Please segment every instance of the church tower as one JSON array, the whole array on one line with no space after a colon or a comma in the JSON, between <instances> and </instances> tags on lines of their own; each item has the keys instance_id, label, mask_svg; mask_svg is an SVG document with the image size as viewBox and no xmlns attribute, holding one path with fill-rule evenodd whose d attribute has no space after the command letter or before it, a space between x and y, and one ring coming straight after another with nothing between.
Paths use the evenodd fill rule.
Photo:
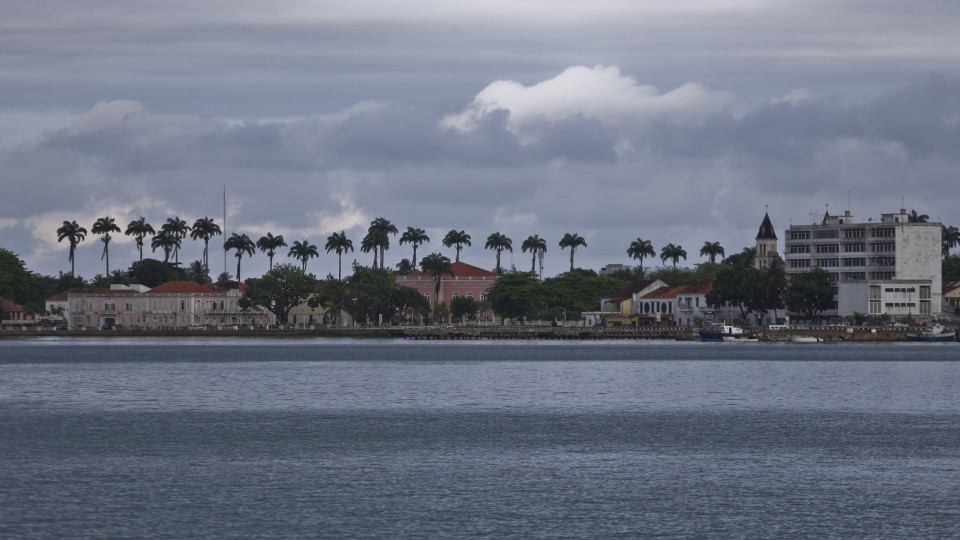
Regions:
<instances>
[{"instance_id":1,"label":"church tower","mask_svg":"<svg viewBox=\"0 0 960 540\"><path fill-rule=\"evenodd\" d=\"M769 268L773 262L779 258L777 251L778 240L772 224L768 214L766 211L756 239L756 253L754 259L754 268L761 269Z\"/></svg>"}]
</instances>

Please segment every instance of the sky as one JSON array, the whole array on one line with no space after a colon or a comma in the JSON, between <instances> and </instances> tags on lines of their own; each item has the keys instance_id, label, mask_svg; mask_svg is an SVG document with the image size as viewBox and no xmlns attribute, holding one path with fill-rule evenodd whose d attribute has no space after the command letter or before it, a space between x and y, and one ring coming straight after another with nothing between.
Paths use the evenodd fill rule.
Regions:
<instances>
[{"instance_id":1,"label":"sky","mask_svg":"<svg viewBox=\"0 0 960 540\"><path fill-rule=\"evenodd\" d=\"M610 263L632 264L625 251L636 238L650 240L657 252L670 242L686 249L688 267L706 260L698 253L705 242L720 242L729 255L753 244L765 211L778 231L848 209L859 221L907 208L949 225L959 225L960 123L960 3L950 0L776 0L408 1L139 1L9 0L0 7L0 245L23 257L31 271L51 275L70 270L67 243L58 243L56 229L67 219L90 229L97 217L112 216L121 227L143 215L156 229L169 218L213 217L222 226L226 190L227 232L247 234L255 241L266 232L317 245L322 255L307 266L318 277L337 272L337 255L322 253L328 235L344 230L357 249L343 259L371 265L372 254L358 252L369 221L382 216L401 229L423 227L432 240L417 252L455 254L440 242L448 230L465 230L473 239L461 260L490 269L496 256L484 247L487 236L498 231L513 239L514 253L503 253L503 265L529 271L531 259L519 246L534 233L546 239L545 275L556 275L569 267L569 252L557 246L564 233L580 234L588 244L576 252L575 266L597 270ZM105 271L101 242L91 233L76 251L76 272L86 278ZM116 233L110 244L111 269L126 268L137 256L133 238ZM212 248L211 274L236 273L236 259ZM260 252L242 261L241 278L262 275L269 263ZM387 266L413 255L395 236L386 255ZM203 243L186 239L179 259L187 263L200 259Z\"/></svg>"}]
</instances>

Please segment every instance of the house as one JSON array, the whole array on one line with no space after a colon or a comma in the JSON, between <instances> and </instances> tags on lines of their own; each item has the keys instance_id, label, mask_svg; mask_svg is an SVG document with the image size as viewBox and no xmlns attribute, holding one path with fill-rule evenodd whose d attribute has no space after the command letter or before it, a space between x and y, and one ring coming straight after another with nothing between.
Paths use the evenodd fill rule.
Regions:
<instances>
[{"instance_id":1,"label":"house","mask_svg":"<svg viewBox=\"0 0 960 540\"><path fill-rule=\"evenodd\" d=\"M661 287L665 287L666 283L660 280L641 279L600 299L600 310L596 312L583 312L582 315L586 326L627 325L637 325L636 317L638 313L636 306L636 299L648 293Z\"/></svg>"},{"instance_id":2,"label":"house","mask_svg":"<svg viewBox=\"0 0 960 540\"><path fill-rule=\"evenodd\" d=\"M117 326L154 329L161 328L183 328L199 326L232 326L243 325L258 326L276 324L273 314L263 309L243 311L238 302L247 286L241 283L233 287L200 284L190 281L172 281L150 289L141 285L114 285L109 289L83 289L67 294L67 321L70 329L77 329L85 327L110 328Z\"/></svg>"},{"instance_id":3,"label":"house","mask_svg":"<svg viewBox=\"0 0 960 540\"><path fill-rule=\"evenodd\" d=\"M444 274L441 278L439 293L436 298L436 304L446 303L449 308L451 300L461 296L473 299L478 302L485 302L489 291L496 279L500 277L497 273L461 262L451 262L452 275ZM414 288L426 298L432 309L435 286L434 278L429 274L419 271L396 277L398 284ZM493 316L492 310L488 309L480 313L480 318L486 320L492 320Z\"/></svg>"},{"instance_id":4,"label":"house","mask_svg":"<svg viewBox=\"0 0 960 540\"><path fill-rule=\"evenodd\" d=\"M35 319L31 316L26 314L24 308L20 305L0 297L0 327L23 326L35 324Z\"/></svg>"},{"instance_id":5,"label":"house","mask_svg":"<svg viewBox=\"0 0 960 540\"><path fill-rule=\"evenodd\" d=\"M880 219L857 223L848 210L841 216L825 215L821 223L801 226L791 226L786 231L784 255L787 276L818 268L824 269L836 287L836 299L833 308L824 312L825 316L848 316L857 313L896 316L917 316L922 320L941 313L942 300L941 277L941 223L910 222L906 210L900 209L899 213L882 214Z\"/></svg>"},{"instance_id":6,"label":"house","mask_svg":"<svg viewBox=\"0 0 960 540\"><path fill-rule=\"evenodd\" d=\"M944 312L950 312L956 314L960 314L960 282L943 282L942 287L942 296L943 294L942 308Z\"/></svg>"}]
</instances>

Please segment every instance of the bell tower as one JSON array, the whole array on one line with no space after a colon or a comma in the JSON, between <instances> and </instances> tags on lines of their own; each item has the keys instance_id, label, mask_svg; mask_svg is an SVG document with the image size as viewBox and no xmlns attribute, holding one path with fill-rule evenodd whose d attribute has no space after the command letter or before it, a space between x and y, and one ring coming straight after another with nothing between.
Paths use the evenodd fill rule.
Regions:
<instances>
[{"instance_id":1,"label":"bell tower","mask_svg":"<svg viewBox=\"0 0 960 540\"><path fill-rule=\"evenodd\" d=\"M768 214L766 212L756 238L756 253L754 259L754 268L761 269L769 268L774 260L779 258L777 251L778 240L773 226Z\"/></svg>"}]
</instances>

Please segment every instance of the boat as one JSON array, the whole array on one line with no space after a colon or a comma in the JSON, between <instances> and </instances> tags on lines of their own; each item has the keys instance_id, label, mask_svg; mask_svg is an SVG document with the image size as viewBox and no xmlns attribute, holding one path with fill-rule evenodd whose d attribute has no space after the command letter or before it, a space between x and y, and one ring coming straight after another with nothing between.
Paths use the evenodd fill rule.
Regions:
<instances>
[{"instance_id":1,"label":"boat","mask_svg":"<svg viewBox=\"0 0 960 540\"><path fill-rule=\"evenodd\" d=\"M758 341L758 336L747 333L740 327L722 324L718 324L703 328L698 332L698 336L701 341L720 341L741 342Z\"/></svg>"},{"instance_id":2,"label":"boat","mask_svg":"<svg viewBox=\"0 0 960 540\"><path fill-rule=\"evenodd\" d=\"M743 343L750 342L758 342L759 338L752 335L746 334L739 336L723 336L722 341L725 342Z\"/></svg>"},{"instance_id":3,"label":"boat","mask_svg":"<svg viewBox=\"0 0 960 540\"><path fill-rule=\"evenodd\" d=\"M795 335L790 337L790 341L793 343L819 343L824 341L823 339L818 337L812 336Z\"/></svg>"},{"instance_id":4,"label":"boat","mask_svg":"<svg viewBox=\"0 0 960 540\"><path fill-rule=\"evenodd\" d=\"M907 334L907 340L917 342L952 342L956 340L956 330L950 330L946 327L938 323L933 324L925 327L921 332L913 334Z\"/></svg>"}]
</instances>

